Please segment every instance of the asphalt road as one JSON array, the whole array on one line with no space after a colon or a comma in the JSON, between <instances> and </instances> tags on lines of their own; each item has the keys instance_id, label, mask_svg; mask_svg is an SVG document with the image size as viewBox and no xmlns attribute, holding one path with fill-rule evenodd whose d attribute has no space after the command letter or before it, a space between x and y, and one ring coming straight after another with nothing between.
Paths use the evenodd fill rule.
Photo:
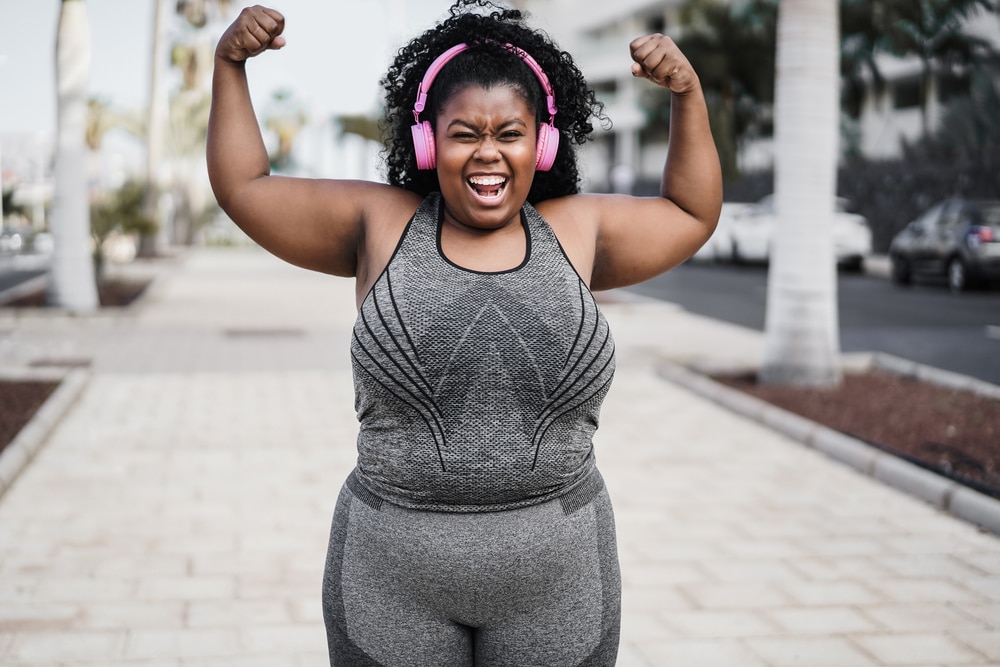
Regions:
<instances>
[{"instance_id":1,"label":"asphalt road","mask_svg":"<svg viewBox=\"0 0 1000 667\"><path fill-rule=\"evenodd\" d=\"M1000 385L1000 289L953 295L941 284L920 284L905 288L896 286L883 276L856 274L839 274L838 289L841 347L843 352L880 351L917 362L979 378ZM628 289L636 293L676 303L693 312L762 331L764 327L767 272L766 266L739 266L689 262L657 278Z\"/></svg>"},{"instance_id":2,"label":"asphalt road","mask_svg":"<svg viewBox=\"0 0 1000 667\"><path fill-rule=\"evenodd\" d=\"M897 287L882 275L840 274L838 288L842 351L881 351L921 363L975 377L1000 385L1000 290L974 292L955 296L941 285L920 284L907 288ZM764 327L767 271L765 266L722 265L705 262L689 262L655 279L630 288L635 293L676 303L693 312L762 331ZM45 273L45 263L37 258L3 258L0 262L0 293L24 281Z\"/></svg>"},{"instance_id":3,"label":"asphalt road","mask_svg":"<svg viewBox=\"0 0 1000 667\"><path fill-rule=\"evenodd\" d=\"M3 293L46 273L48 269L48 258L34 255L0 255L0 296Z\"/></svg>"}]
</instances>

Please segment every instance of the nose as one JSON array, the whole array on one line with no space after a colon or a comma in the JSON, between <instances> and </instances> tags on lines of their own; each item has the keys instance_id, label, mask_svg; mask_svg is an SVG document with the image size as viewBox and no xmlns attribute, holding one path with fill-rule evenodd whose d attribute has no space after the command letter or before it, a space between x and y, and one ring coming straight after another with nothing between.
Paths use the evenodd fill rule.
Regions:
<instances>
[{"instance_id":1,"label":"nose","mask_svg":"<svg viewBox=\"0 0 1000 667\"><path fill-rule=\"evenodd\" d=\"M491 162L499 159L500 153L497 140L490 136L484 136L477 147L475 157L484 162Z\"/></svg>"}]
</instances>

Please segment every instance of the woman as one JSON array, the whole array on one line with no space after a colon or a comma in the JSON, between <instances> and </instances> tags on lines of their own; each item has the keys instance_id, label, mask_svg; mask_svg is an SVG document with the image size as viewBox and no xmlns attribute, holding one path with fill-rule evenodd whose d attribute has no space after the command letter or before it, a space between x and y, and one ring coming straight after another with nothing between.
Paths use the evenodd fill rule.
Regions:
<instances>
[{"instance_id":1,"label":"woman","mask_svg":"<svg viewBox=\"0 0 1000 667\"><path fill-rule=\"evenodd\" d=\"M334 517L323 592L331 665L484 665L537 666L614 665L620 618L620 582L610 500L595 465L591 440L614 370L611 333L590 292L634 284L666 271L691 256L712 234L721 204L721 175L697 75L670 39L656 33L631 42L632 73L672 91L670 142L660 198L580 194L574 145L586 140L601 109L572 60L541 33L524 26L520 12L498 8L484 0L458 0L448 18L401 49L385 78L388 184L269 176L268 158L252 108L244 66L247 58L284 46L282 15L262 6L244 9L217 46L208 148L210 178L221 207L260 245L295 265L355 279L359 313L351 346L360 432L358 465L342 488Z\"/></svg>"}]
</instances>

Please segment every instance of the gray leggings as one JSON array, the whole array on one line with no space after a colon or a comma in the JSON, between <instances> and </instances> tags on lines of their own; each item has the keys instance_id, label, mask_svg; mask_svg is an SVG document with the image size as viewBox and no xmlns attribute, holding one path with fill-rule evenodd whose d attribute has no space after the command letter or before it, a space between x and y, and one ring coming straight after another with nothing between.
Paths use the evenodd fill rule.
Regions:
<instances>
[{"instance_id":1,"label":"gray leggings","mask_svg":"<svg viewBox=\"0 0 1000 667\"><path fill-rule=\"evenodd\" d=\"M324 581L323 604L332 666L341 667L612 667L617 659L620 619L620 580L611 503L596 469L585 483L566 496L528 508L486 513L445 513L410 510L385 502L364 490L351 475L340 494L334 516Z\"/></svg>"}]
</instances>

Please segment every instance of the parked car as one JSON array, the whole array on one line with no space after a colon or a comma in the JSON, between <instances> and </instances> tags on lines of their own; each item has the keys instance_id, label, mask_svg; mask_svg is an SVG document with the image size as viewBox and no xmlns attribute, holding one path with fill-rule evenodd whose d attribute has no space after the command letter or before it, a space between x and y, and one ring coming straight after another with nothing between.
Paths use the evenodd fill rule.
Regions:
<instances>
[{"instance_id":1,"label":"parked car","mask_svg":"<svg viewBox=\"0 0 1000 667\"><path fill-rule=\"evenodd\" d=\"M934 205L918 218L910 223L891 240L889 251L891 278L896 284L907 285L917 276L946 278L949 288L954 292L962 292L979 284L1000 279L1000 200L975 200L951 198Z\"/></svg>"},{"instance_id":2,"label":"parked car","mask_svg":"<svg viewBox=\"0 0 1000 667\"><path fill-rule=\"evenodd\" d=\"M694 259L716 261L732 261L732 228L740 217L752 208L753 204L747 203L723 202L718 224L711 238L693 255Z\"/></svg>"},{"instance_id":3,"label":"parked car","mask_svg":"<svg viewBox=\"0 0 1000 667\"><path fill-rule=\"evenodd\" d=\"M767 262L777 227L777 216L775 211L773 195L768 195L736 219L731 227L731 259L735 262ZM835 255L839 267L846 270L859 271L863 268L864 258L872 253L872 234L866 219L861 215L849 212L847 199L837 198L832 231Z\"/></svg>"},{"instance_id":4,"label":"parked car","mask_svg":"<svg viewBox=\"0 0 1000 667\"><path fill-rule=\"evenodd\" d=\"M15 224L7 225L0 229L0 255L42 254L51 253L52 246L51 235L46 232L38 232L31 226L27 224Z\"/></svg>"},{"instance_id":5,"label":"parked car","mask_svg":"<svg viewBox=\"0 0 1000 667\"><path fill-rule=\"evenodd\" d=\"M22 250L24 246L24 236L20 231L10 228L2 228L0 231L0 255L8 255L19 254Z\"/></svg>"}]
</instances>

